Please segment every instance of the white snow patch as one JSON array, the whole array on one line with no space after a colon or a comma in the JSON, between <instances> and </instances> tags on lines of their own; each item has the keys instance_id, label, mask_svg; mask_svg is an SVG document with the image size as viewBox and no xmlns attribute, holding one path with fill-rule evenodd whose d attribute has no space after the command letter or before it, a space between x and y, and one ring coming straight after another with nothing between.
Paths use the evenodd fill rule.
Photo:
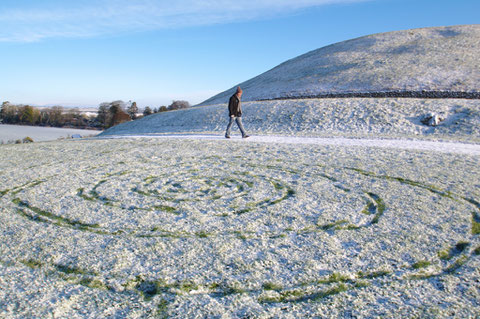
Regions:
<instances>
[{"instance_id":1,"label":"white snow patch","mask_svg":"<svg viewBox=\"0 0 480 319\"><path fill-rule=\"evenodd\" d=\"M332 146L355 147L368 147L414 150L448 153L475 155L480 155L480 145L455 142L444 142L415 140L383 139L357 139L337 137L333 138L278 136L252 136L246 139L239 137L233 137L227 141L234 141L281 144L305 144L323 146L329 145ZM224 137L216 135L197 135L193 134L185 135L172 135L166 134L164 135L114 135L103 137L109 139L134 139L149 138L172 139L216 140L225 140Z\"/></svg>"}]
</instances>

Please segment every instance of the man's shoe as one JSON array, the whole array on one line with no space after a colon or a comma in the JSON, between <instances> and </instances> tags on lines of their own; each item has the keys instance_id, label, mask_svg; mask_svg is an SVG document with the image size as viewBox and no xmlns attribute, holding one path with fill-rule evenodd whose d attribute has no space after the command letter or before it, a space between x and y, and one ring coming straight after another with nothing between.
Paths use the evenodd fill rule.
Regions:
<instances>
[{"instance_id":1,"label":"man's shoe","mask_svg":"<svg viewBox=\"0 0 480 319\"><path fill-rule=\"evenodd\" d=\"M225 136L225 138L229 139L231 137L229 136Z\"/></svg>"},{"instance_id":2,"label":"man's shoe","mask_svg":"<svg viewBox=\"0 0 480 319\"><path fill-rule=\"evenodd\" d=\"M246 136L242 136L242 138L247 138L251 136L248 135L244 135Z\"/></svg>"}]
</instances>

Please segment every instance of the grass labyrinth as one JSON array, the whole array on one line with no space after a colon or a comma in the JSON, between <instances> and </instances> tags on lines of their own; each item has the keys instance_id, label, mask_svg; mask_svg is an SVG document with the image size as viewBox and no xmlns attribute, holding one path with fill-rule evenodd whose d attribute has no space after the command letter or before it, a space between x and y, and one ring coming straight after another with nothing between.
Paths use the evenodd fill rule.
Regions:
<instances>
[{"instance_id":1,"label":"grass labyrinth","mask_svg":"<svg viewBox=\"0 0 480 319\"><path fill-rule=\"evenodd\" d=\"M3 226L20 222L23 235L12 241L9 251L3 251L4 264L20 264L73 284L115 295L136 294L159 312L168 313L170 305L201 297L227 303L240 296L246 296L262 307L310 303L372 287L386 290L391 284L406 285L411 281L433 281L454 274L478 256L480 251L480 217L479 190L470 191L475 182L461 180L464 186L457 188L448 186L458 184L452 172L440 186L425 168L437 160L434 156L418 153L426 167L402 165L413 160L411 155L375 150L353 150L326 147L245 145L195 141L95 141L49 144L17 168L4 166L0 175L4 189L0 189ZM62 164L38 163L51 150ZM68 148L68 154L61 155L57 148ZM20 148L9 147L11 153Z\"/></svg>"}]
</instances>

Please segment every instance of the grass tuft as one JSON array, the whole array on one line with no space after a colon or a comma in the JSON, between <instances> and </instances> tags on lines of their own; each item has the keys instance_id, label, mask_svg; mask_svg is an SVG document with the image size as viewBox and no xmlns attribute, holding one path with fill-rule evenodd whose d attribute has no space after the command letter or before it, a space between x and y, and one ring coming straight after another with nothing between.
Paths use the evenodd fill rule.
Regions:
<instances>
[{"instance_id":1,"label":"grass tuft","mask_svg":"<svg viewBox=\"0 0 480 319\"><path fill-rule=\"evenodd\" d=\"M21 263L30 268L34 269L39 268L43 266L43 263L37 260L31 259L27 259L29 260L20 260Z\"/></svg>"},{"instance_id":2,"label":"grass tuft","mask_svg":"<svg viewBox=\"0 0 480 319\"><path fill-rule=\"evenodd\" d=\"M283 289L283 288L280 284L276 284L271 282L267 282L263 284L262 287L265 290L270 290L279 291Z\"/></svg>"},{"instance_id":3,"label":"grass tuft","mask_svg":"<svg viewBox=\"0 0 480 319\"><path fill-rule=\"evenodd\" d=\"M412 268L416 269L425 268L431 265L431 262L423 260L417 262L412 265Z\"/></svg>"},{"instance_id":4,"label":"grass tuft","mask_svg":"<svg viewBox=\"0 0 480 319\"><path fill-rule=\"evenodd\" d=\"M367 279L373 279L389 275L392 273L389 271L383 270L379 270L373 272L365 273L361 271L360 270L357 274L358 278Z\"/></svg>"},{"instance_id":5,"label":"grass tuft","mask_svg":"<svg viewBox=\"0 0 480 319\"><path fill-rule=\"evenodd\" d=\"M474 212L472 212L472 231L471 229L472 235L476 235L480 234L480 216L478 213Z\"/></svg>"},{"instance_id":6,"label":"grass tuft","mask_svg":"<svg viewBox=\"0 0 480 319\"><path fill-rule=\"evenodd\" d=\"M351 281L350 277L343 275L339 273L332 273L328 278L319 280L318 282L319 284L334 283L350 282Z\"/></svg>"}]
</instances>

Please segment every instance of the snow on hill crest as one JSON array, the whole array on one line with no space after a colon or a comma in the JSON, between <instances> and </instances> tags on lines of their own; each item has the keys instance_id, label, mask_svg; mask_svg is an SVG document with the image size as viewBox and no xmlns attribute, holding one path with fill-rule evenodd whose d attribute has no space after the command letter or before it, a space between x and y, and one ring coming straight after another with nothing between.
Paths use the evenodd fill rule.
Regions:
<instances>
[{"instance_id":1,"label":"snow on hill crest","mask_svg":"<svg viewBox=\"0 0 480 319\"><path fill-rule=\"evenodd\" d=\"M432 91L465 92L479 92L480 74L480 25L457 26L426 28L375 34L330 45L307 53L287 61L258 76L239 84L244 90L243 100L247 101L320 96L329 94L408 91L409 92ZM199 104L205 105L225 103L234 92L236 86Z\"/></svg>"}]
</instances>

